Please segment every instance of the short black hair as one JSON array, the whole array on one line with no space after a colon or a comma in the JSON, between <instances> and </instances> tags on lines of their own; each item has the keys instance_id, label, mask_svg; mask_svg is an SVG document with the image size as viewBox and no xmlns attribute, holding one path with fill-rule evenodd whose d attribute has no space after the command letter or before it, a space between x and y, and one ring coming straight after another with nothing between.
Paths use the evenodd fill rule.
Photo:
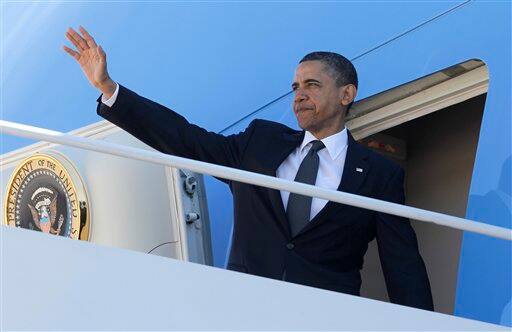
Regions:
<instances>
[{"instance_id":1,"label":"short black hair","mask_svg":"<svg viewBox=\"0 0 512 332\"><path fill-rule=\"evenodd\" d=\"M356 70L352 62L345 57L337 53L331 52L317 51L308 54L301 59L299 63L302 63L308 61L321 61L327 68L331 73L336 82L337 86L339 87L343 85L352 84L357 88L358 86L358 79Z\"/></svg>"}]
</instances>

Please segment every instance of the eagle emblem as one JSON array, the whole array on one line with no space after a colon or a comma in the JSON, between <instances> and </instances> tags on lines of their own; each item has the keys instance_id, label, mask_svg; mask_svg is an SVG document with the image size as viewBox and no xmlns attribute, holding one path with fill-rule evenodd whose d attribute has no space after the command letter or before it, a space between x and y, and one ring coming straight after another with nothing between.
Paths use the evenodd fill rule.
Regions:
<instances>
[{"instance_id":1,"label":"eagle emblem","mask_svg":"<svg viewBox=\"0 0 512 332\"><path fill-rule=\"evenodd\" d=\"M72 163L63 156L57 153L50 152L45 154L37 153L25 159L14 169L6 191L4 210L4 223L11 226L28 229L54 235L75 239L89 240L89 212L86 192L80 177Z\"/></svg>"},{"instance_id":2,"label":"eagle emblem","mask_svg":"<svg viewBox=\"0 0 512 332\"><path fill-rule=\"evenodd\" d=\"M56 234L60 234L61 229L64 219L64 217L61 213L56 224L57 210L57 201L58 193L53 194L55 192L49 188L43 187L39 187L34 193L31 198L35 205L27 204L30 209L32 216L32 220L35 226L41 231L45 233ZM53 196L53 198L49 198Z\"/></svg>"}]
</instances>

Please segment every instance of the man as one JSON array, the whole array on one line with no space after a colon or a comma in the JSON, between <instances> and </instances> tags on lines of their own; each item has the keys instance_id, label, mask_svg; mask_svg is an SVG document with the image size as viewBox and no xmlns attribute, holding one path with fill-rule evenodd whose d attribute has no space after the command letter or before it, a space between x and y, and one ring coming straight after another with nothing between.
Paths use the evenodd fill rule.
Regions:
<instances>
[{"instance_id":1,"label":"man","mask_svg":"<svg viewBox=\"0 0 512 332\"><path fill-rule=\"evenodd\" d=\"M297 131L278 123L255 119L245 131L235 135L225 136L210 132L190 123L180 115L117 84L108 76L105 52L84 29L80 28L81 35L70 28L65 34L78 50L63 48L77 60L89 81L102 92L97 109L97 113L161 152L311 184L398 203L404 203L403 181L405 173L399 166L356 143L344 125L345 114L356 96L358 82L356 72L349 60L335 53L317 52L305 56L298 65L292 86L295 96L293 110L303 131ZM350 294L359 295L361 283L360 271L369 242L376 237L389 296L392 302L425 309L433 310L431 291L424 263L419 253L415 234L408 220L398 217L323 200L227 180L222 180L230 186L234 201L234 229L228 269Z\"/></svg>"}]
</instances>

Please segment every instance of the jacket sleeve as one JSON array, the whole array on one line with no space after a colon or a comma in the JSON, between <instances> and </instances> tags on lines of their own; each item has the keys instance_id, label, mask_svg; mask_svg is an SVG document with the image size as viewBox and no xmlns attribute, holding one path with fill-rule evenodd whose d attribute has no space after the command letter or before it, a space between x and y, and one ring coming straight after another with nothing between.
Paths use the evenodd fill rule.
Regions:
<instances>
[{"instance_id":1,"label":"jacket sleeve","mask_svg":"<svg viewBox=\"0 0 512 332\"><path fill-rule=\"evenodd\" d=\"M434 311L430 285L425 265L419 251L416 235L408 219L383 213L376 213L376 236L380 259L390 300L393 303ZM404 172L402 168L396 166L396 170L385 186L380 199L404 205Z\"/></svg>"},{"instance_id":2,"label":"jacket sleeve","mask_svg":"<svg viewBox=\"0 0 512 332\"><path fill-rule=\"evenodd\" d=\"M111 108L101 102L101 96L98 100L97 114L126 131L148 145L161 152L178 156L235 168L239 167L242 156L255 127L255 121L252 122L246 130L240 133L227 136L208 131L196 125L190 123L181 115L159 104L141 96L121 85L116 101ZM219 179L225 182L229 184L229 180Z\"/></svg>"}]
</instances>

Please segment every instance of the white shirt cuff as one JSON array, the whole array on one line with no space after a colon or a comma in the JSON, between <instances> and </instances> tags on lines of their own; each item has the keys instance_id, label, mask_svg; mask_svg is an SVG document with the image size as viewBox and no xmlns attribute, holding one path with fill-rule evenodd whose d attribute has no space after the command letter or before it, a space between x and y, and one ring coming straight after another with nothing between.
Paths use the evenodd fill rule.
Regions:
<instances>
[{"instance_id":1,"label":"white shirt cuff","mask_svg":"<svg viewBox=\"0 0 512 332\"><path fill-rule=\"evenodd\" d=\"M119 84L116 83L116 87L115 91L112 96L108 99L106 99L104 95L102 95L101 100L102 103L109 107L112 107L116 101L119 90Z\"/></svg>"}]
</instances>

